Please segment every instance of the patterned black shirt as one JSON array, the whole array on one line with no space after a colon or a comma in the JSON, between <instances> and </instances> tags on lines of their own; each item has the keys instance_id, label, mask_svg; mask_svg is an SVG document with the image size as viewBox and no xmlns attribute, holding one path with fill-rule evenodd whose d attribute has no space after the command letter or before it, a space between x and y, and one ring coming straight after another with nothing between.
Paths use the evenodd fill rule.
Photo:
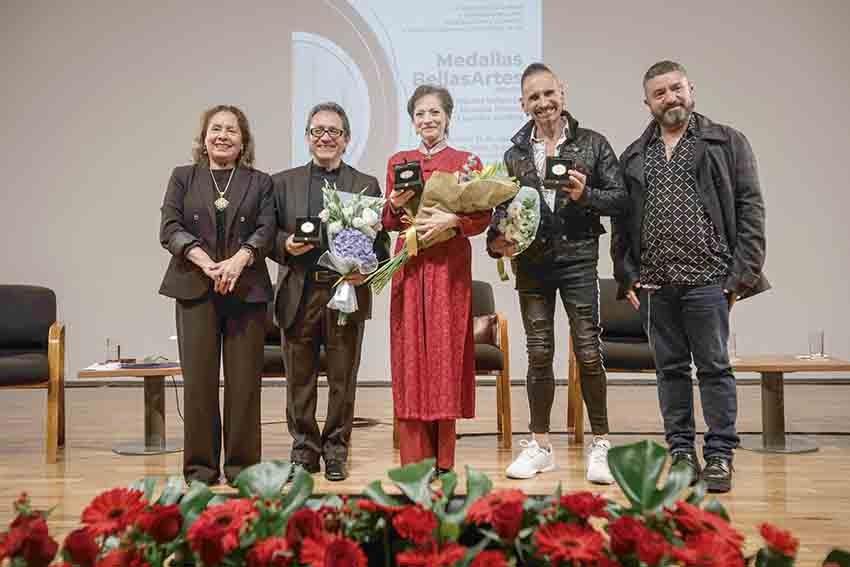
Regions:
<instances>
[{"instance_id":1,"label":"patterned black shirt","mask_svg":"<svg viewBox=\"0 0 850 567\"><path fill-rule=\"evenodd\" d=\"M695 119L692 115L686 130L673 152L671 159L667 161L664 143L657 128L646 149L645 172L647 191L642 228L640 270L641 284L662 285L666 284L689 285L705 285L721 281L728 273L731 257L725 238L717 232L702 202L697 188L694 163L695 147Z\"/></svg>"}]
</instances>

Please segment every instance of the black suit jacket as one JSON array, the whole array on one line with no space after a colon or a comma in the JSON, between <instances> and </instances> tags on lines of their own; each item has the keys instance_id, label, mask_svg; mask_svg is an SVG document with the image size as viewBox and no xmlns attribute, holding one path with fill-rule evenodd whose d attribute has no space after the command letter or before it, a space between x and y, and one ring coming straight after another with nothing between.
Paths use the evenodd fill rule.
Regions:
<instances>
[{"instance_id":1,"label":"black suit jacket","mask_svg":"<svg viewBox=\"0 0 850 567\"><path fill-rule=\"evenodd\" d=\"M310 169L309 164L280 172L272 176L278 231L275 243L268 256L280 264L275 293L275 311L277 326L286 331L293 323L300 304L303 299L306 280L312 265L296 257L287 254L285 246L286 241L295 228L296 217L306 216L308 211L308 185L310 181ZM366 188L365 195L383 197L378 181L375 177L365 174L342 162L337 183L337 190L349 192L359 192ZM372 298L369 286L363 284L357 288L358 310L350 316L352 321L370 319ZM384 231L380 231L375 242L375 250L380 262L389 258L389 235Z\"/></svg>"},{"instance_id":2,"label":"black suit jacket","mask_svg":"<svg viewBox=\"0 0 850 567\"><path fill-rule=\"evenodd\" d=\"M161 210L160 242L172 255L159 291L163 295L183 300L197 299L211 291L212 282L201 269L186 258L186 253L191 247L200 246L215 261L226 260L245 245L254 249L254 262L243 269L232 295L246 302L255 303L269 302L272 298L272 286L264 258L273 244L276 230L271 178L266 174L257 170L239 167L235 172L226 197L231 203L225 211L225 232L224 257L216 258L217 243L216 214L213 202L217 197L208 168L200 165L188 165L175 168L169 181Z\"/></svg>"}]
</instances>

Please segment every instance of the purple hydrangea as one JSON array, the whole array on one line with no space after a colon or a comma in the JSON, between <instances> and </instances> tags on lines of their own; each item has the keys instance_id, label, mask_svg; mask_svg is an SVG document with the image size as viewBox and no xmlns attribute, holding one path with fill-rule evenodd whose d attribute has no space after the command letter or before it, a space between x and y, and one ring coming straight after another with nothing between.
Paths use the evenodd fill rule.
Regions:
<instances>
[{"instance_id":1,"label":"purple hydrangea","mask_svg":"<svg viewBox=\"0 0 850 567\"><path fill-rule=\"evenodd\" d=\"M367 265L378 261L373 249L373 243L371 239L362 232L353 228L343 228L333 239L333 250L335 254L341 258L355 260L359 266Z\"/></svg>"}]
</instances>

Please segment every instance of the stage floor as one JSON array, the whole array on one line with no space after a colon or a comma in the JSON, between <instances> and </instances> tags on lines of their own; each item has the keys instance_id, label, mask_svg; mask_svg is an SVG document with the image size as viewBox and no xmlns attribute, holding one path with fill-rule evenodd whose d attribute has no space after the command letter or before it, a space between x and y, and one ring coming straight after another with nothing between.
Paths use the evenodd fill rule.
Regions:
<instances>
[{"instance_id":1,"label":"stage floor","mask_svg":"<svg viewBox=\"0 0 850 567\"><path fill-rule=\"evenodd\" d=\"M0 401L2 428L0 439L0 531L9 524L12 500L22 491L27 491L38 509L55 508L49 522L54 533L61 536L77 525L82 508L103 489L127 484L144 476L179 475L182 453L152 456L122 456L111 452L111 446L122 441L143 439L142 389L138 387L76 387L67 389L67 446L56 465L45 465L43 445L45 391L5 390ZM791 530L801 540L799 565L817 564L832 546L850 547L850 413L850 388L843 386L786 385L785 397L788 432L816 434L819 452L799 455L767 455L738 450L733 492L720 497L737 527L747 536L749 550L761 545L756 525L765 520ZM527 428L528 412L524 387L512 388L514 451L498 450L495 432L495 387L478 387L477 419L460 422L457 450L458 471L468 464L488 474L498 488L515 487L536 494L550 494L560 482L566 491L591 489L622 501L617 487L596 487L584 481L584 452L564 434L553 435L558 470L527 481L511 481L502 476ZM379 421L377 425L354 428L349 480L341 483L328 483L321 474L314 475L317 492L359 493L368 483L379 478L389 485L384 471L399 464L398 454L392 450L391 393L386 386L359 389L355 415ZM613 444L623 444L647 438L663 441L654 386L617 385L609 387L609 415ZM268 387L263 394L263 454L266 459L287 459L291 442L284 422L285 388ZM740 386L739 391L739 431L756 432L761 430L759 386ZM181 438L182 430L175 399L175 389L169 386L166 393L167 430L169 438ZM559 386L553 411L553 431L564 431L566 389ZM324 408L327 390L321 387L319 407ZM182 407L184 391L176 389Z\"/></svg>"}]
</instances>

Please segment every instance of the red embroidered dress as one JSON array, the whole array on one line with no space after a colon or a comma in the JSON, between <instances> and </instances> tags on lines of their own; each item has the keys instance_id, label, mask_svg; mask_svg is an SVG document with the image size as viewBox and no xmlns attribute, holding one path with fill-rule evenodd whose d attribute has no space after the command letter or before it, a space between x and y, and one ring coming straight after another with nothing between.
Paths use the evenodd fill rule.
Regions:
<instances>
[{"instance_id":1,"label":"red embroidered dress","mask_svg":"<svg viewBox=\"0 0 850 567\"><path fill-rule=\"evenodd\" d=\"M474 349L471 314L471 248L468 238L484 231L490 222L490 211L460 215L459 233L449 240L420 251L392 279L390 326L392 380L395 414L399 419L430 421L474 417L475 404ZM428 180L434 171L457 172L463 168L471 154L448 147L427 157L419 150L402 151L389 158L387 177L387 196L393 189L393 166L406 161L420 161L424 179ZM388 202L383 211L383 225L386 230L404 231L400 212L393 212ZM482 168L478 158L474 158L473 170ZM396 254L404 244L401 237L396 244Z\"/></svg>"}]
</instances>

